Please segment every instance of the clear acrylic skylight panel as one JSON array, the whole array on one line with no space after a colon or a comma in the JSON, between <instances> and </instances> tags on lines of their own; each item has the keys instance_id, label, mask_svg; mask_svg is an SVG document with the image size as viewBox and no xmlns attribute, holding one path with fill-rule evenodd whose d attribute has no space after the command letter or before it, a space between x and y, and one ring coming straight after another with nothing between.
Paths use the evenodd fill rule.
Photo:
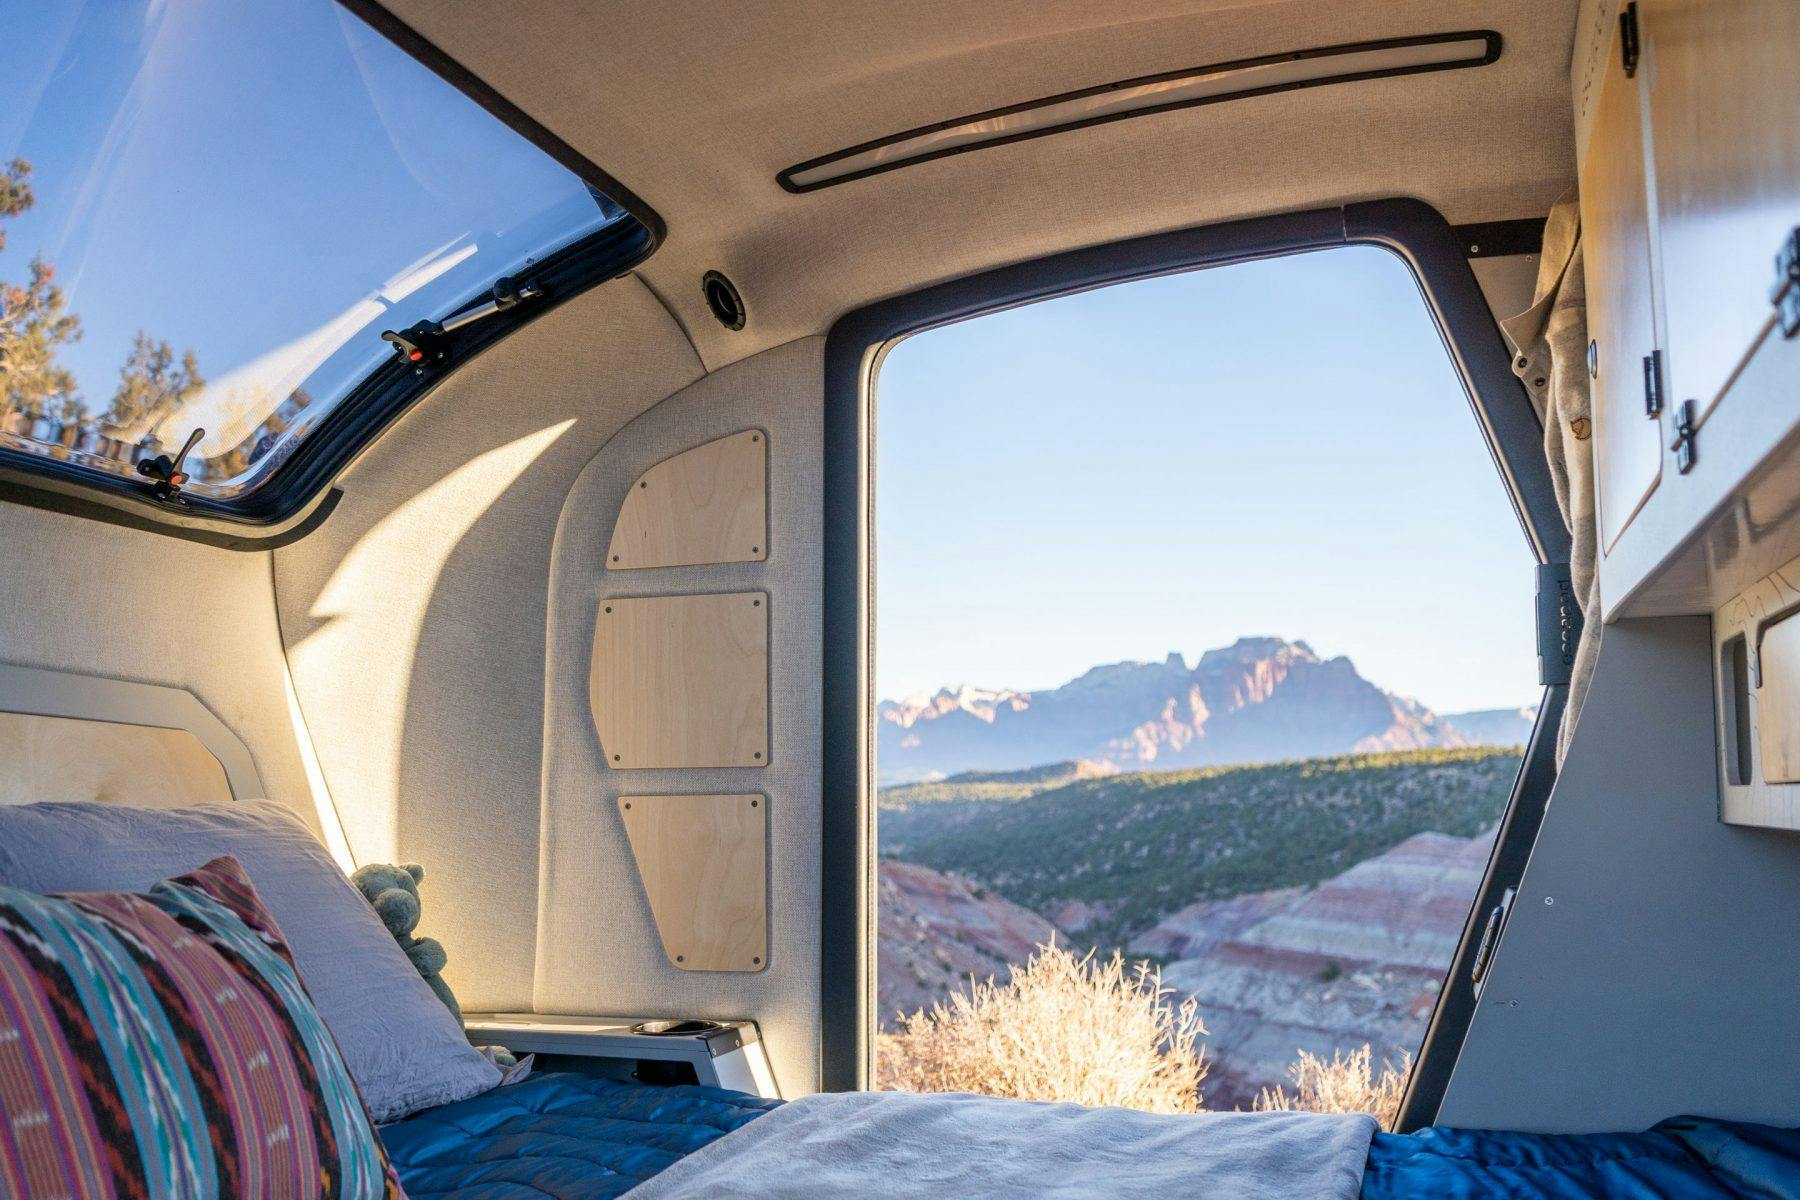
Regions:
<instances>
[{"instance_id":1,"label":"clear acrylic skylight panel","mask_svg":"<svg viewBox=\"0 0 1800 1200\"><path fill-rule=\"evenodd\" d=\"M187 464L190 491L225 500L251 490L292 453L323 417L392 352L379 333L444 315L494 282L620 216L575 176L332 0L98 0L94 3L14 6L0 49L0 445L134 479L138 461L176 451L195 429L205 430Z\"/></svg>"}]
</instances>

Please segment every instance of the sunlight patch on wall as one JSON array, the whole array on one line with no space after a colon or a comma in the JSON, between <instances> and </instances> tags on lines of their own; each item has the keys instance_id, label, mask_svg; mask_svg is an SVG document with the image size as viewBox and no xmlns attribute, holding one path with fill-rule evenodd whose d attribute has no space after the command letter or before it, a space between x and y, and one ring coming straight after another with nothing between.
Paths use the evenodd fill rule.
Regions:
<instances>
[{"instance_id":1,"label":"sunlight patch on wall","mask_svg":"<svg viewBox=\"0 0 1800 1200\"><path fill-rule=\"evenodd\" d=\"M282 675L290 721L308 785L308 789L323 839L334 860L347 875L355 871L357 864L347 839L342 820L323 774L312 738L299 701L289 664L284 658Z\"/></svg>"},{"instance_id":2,"label":"sunlight patch on wall","mask_svg":"<svg viewBox=\"0 0 1800 1200\"><path fill-rule=\"evenodd\" d=\"M348 852L361 862L394 861L398 856L401 754L406 731L411 677L426 615L446 561L483 515L575 421L565 420L477 456L394 509L357 541L327 582L309 614L322 624L289 650L291 669L312 701L315 725L330 697L357 695L360 709L350 718L356 726L354 758L335 768L329 796L335 797Z\"/></svg>"}]
</instances>

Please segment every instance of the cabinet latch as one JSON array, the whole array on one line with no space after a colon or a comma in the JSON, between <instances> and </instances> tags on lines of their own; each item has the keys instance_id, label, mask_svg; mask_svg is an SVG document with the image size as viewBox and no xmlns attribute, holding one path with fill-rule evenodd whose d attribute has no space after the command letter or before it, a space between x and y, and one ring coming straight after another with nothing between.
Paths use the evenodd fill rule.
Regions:
<instances>
[{"instance_id":1,"label":"cabinet latch","mask_svg":"<svg viewBox=\"0 0 1800 1200\"><path fill-rule=\"evenodd\" d=\"M1479 997L1516 895L1516 888L1509 887L1504 890L1500 901L1490 912L1471 967L1470 975L1475 994Z\"/></svg>"},{"instance_id":2,"label":"cabinet latch","mask_svg":"<svg viewBox=\"0 0 1800 1200\"><path fill-rule=\"evenodd\" d=\"M1647 418L1654 419L1660 415L1663 405L1663 379L1661 350L1653 350L1651 354L1643 356L1645 413Z\"/></svg>"},{"instance_id":3,"label":"cabinet latch","mask_svg":"<svg viewBox=\"0 0 1800 1200\"><path fill-rule=\"evenodd\" d=\"M1693 468L1696 458L1696 435L1695 416L1696 404L1693 399L1683 401L1672 410L1674 423L1675 438L1670 448L1676 452L1678 472L1685 475Z\"/></svg>"},{"instance_id":4,"label":"cabinet latch","mask_svg":"<svg viewBox=\"0 0 1800 1200\"><path fill-rule=\"evenodd\" d=\"M1570 565L1565 562L1538 564L1535 597L1537 648L1540 683L1546 686L1566 685L1571 682L1573 665L1583 626L1583 616L1573 585Z\"/></svg>"},{"instance_id":5,"label":"cabinet latch","mask_svg":"<svg viewBox=\"0 0 1800 1200\"><path fill-rule=\"evenodd\" d=\"M1771 303L1776 307L1778 323L1784 338L1791 339L1800 333L1800 227L1796 227L1786 238L1781 249L1775 257L1776 279L1771 292Z\"/></svg>"},{"instance_id":6,"label":"cabinet latch","mask_svg":"<svg viewBox=\"0 0 1800 1200\"><path fill-rule=\"evenodd\" d=\"M1625 5L1619 16L1621 56L1624 74L1627 79L1635 77L1640 55L1640 42L1637 3L1633 0Z\"/></svg>"}]
</instances>

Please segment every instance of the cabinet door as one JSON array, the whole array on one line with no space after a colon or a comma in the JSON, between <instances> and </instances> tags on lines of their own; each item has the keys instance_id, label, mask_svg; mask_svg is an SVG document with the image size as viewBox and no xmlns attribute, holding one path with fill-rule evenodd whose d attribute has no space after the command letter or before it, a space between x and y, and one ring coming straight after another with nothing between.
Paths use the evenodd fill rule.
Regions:
<instances>
[{"instance_id":1,"label":"cabinet door","mask_svg":"<svg viewBox=\"0 0 1800 1200\"><path fill-rule=\"evenodd\" d=\"M1662 453L1659 421L1646 416L1644 360L1654 349L1655 327L1651 305L1650 240L1638 80L1625 76L1615 34L1610 63L1604 76L1581 174L1582 227L1592 379L1600 547L1608 552L1660 478Z\"/></svg>"},{"instance_id":2,"label":"cabinet door","mask_svg":"<svg viewBox=\"0 0 1800 1200\"><path fill-rule=\"evenodd\" d=\"M1648 76L1670 400L1695 399L1702 416L1710 409L1772 315L1773 260L1786 234L1800 222L1800 94L1796 91L1795 61L1800 52L1800 4L1793 0L1639 0L1645 71Z\"/></svg>"}]
</instances>

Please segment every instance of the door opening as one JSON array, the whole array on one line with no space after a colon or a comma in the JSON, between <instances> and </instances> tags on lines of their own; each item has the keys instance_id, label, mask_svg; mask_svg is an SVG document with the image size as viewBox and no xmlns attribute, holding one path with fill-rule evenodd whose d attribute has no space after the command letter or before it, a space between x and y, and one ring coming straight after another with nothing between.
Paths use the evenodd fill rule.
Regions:
<instances>
[{"instance_id":1,"label":"door opening","mask_svg":"<svg viewBox=\"0 0 1800 1200\"><path fill-rule=\"evenodd\" d=\"M1393 254L1352 247L1123 283L930 330L893 346L882 361L874 426L876 900L875 1085L976 1091L1183 1110L1352 1104L1394 1122L1409 1071L1480 888L1540 702L1532 630L1532 553L1414 279Z\"/></svg>"}]
</instances>

